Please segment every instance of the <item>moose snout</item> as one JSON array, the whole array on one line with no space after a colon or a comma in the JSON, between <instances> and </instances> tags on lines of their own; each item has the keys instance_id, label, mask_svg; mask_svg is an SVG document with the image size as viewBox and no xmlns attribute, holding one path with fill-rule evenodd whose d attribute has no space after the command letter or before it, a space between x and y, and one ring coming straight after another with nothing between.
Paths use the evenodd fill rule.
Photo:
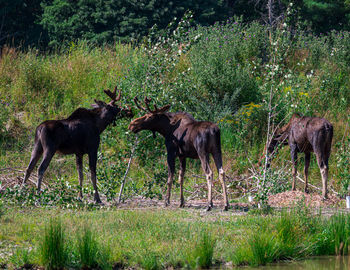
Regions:
<instances>
[{"instance_id":1,"label":"moose snout","mask_svg":"<svg viewBox=\"0 0 350 270\"><path fill-rule=\"evenodd\" d=\"M129 130L135 133L139 132L140 130L137 125L134 124L136 123L131 122L128 127Z\"/></svg>"}]
</instances>

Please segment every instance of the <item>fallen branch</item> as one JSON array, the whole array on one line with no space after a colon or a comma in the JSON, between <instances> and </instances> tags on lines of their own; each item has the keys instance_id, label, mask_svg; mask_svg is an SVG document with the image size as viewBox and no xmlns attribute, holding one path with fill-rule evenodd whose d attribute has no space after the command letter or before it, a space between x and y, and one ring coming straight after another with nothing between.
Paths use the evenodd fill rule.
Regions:
<instances>
[{"instance_id":1,"label":"fallen branch","mask_svg":"<svg viewBox=\"0 0 350 270\"><path fill-rule=\"evenodd\" d=\"M309 183L308 184L308 185L317 190L322 191L322 189L316 186ZM301 182L305 184L305 182L298 174L296 178ZM339 193L334 190L333 189L329 187L328 189L334 193L335 195L339 195Z\"/></svg>"}]
</instances>

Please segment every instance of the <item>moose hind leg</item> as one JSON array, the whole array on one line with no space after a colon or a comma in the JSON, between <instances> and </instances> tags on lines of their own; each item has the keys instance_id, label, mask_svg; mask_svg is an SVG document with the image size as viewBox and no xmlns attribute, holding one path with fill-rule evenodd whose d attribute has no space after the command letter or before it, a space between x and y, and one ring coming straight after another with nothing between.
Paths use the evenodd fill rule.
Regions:
<instances>
[{"instance_id":1,"label":"moose hind leg","mask_svg":"<svg viewBox=\"0 0 350 270\"><path fill-rule=\"evenodd\" d=\"M185 203L184 201L183 188L184 177L186 166L186 158L180 158L180 168L179 175L180 193L180 203L179 207L184 207Z\"/></svg>"},{"instance_id":2,"label":"moose hind leg","mask_svg":"<svg viewBox=\"0 0 350 270\"><path fill-rule=\"evenodd\" d=\"M37 189L39 193L41 189L41 185L43 177L44 174L55 153L55 150L51 149L46 149L44 152L44 156L42 161L38 169L38 178Z\"/></svg>"},{"instance_id":3,"label":"moose hind leg","mask_svg":"<svg viewBox=\"0 0 350 270\"><path fill-rule=\"evenodd\" d=\"M25 184L29 178L34 168L41 156L43 152L43 149L40 142L37 142L35 145L33 150L31 156L30 162L26 170L23 182L22 181L22 185L26 185Z\"/></svg>"},{"instance_id":4,"label":"moose hind leg","mask_svg":"<svg viewBox=\"0 0 350 270\"><path fill-rule=\"evenodd\" d=\"M309 193L308 186L308 171L310 163L310 156L311 156L310 152L306 153L305 152L305 157L304 172L304 176L305 184L304 191L305 193Z\"/></svg>"},{"instance_id":5,"label":"moose hind leg","mask_svg":"<svg viewBox=\"0 0 350 270\"><path fill-rule=\"evenodd\" d=\"M205 154L199 156L201 162L202 168L204 171L206 175L207 184L208 188L208 202L207 211L209 211L212 209L213 205L212 197L213 179L213 173L210 167L209 162L209 154Z\"/></svg>"},{"instance_id":6,"label":"moose hind leg","mask_svg":"<svg viewBox=\"0 0 350 270\"><path fill-rule=\"evenodd\" d=\"M317 160L321 175L322 179L322 195L324 199L327 199L328 197L327 187L328 175L328 160L325 159L327 158L322 157L320 153L317 152L316 154Z\"/></svg>"},{"instance_id":7,"label":"moose hind leg","mask_svg":"<svg viewBox=\"0 0 350 270\"><path fill-rule=\"evenodd\" d=\"M219 154L213 154L213 157L218 171L219 177L219 179L221 183L223 192L224 202L224 211L227 211L229 208L229 204L227 194L227 189L225 181L225 173L222 167L222 160L221 153Z\"/></svg>"}]
</instances>

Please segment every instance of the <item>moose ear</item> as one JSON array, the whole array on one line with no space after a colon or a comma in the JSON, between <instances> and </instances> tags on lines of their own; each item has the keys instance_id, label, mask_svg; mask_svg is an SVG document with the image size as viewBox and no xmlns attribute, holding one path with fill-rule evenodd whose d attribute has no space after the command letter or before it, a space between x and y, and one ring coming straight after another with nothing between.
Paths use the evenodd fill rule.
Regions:
<instances>
[{"instance_id":1,"label":"moose ear","mask_svg":"<svg viewBox=\"0 0 350 270\"><path fill-rule=\"evenodd\" d=\"M101 101L95 99L94 102L95 100L95 104L92 104L90 105L94 108L99 108L103 107L107 105L105 102Z\"/></svg>"}]
</instances>

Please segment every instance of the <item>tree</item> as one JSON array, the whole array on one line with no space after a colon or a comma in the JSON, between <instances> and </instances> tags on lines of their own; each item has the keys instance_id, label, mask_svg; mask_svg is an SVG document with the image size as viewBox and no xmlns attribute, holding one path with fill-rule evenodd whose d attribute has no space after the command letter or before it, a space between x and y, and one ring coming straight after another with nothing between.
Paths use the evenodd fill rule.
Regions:
<instances>
[{"instance_id":1,"label":"tree","mask_svg":"<svg viewBox=\"0 0 350 270\"><path fill-rule=\"evenodd\" d=\"M199 0L184 1L176 0L172 1L158 0L147 1L145 0L122 0L118 1L108 0L103 1L87 0L80 0L76 1L68 0L54 0L42 3L43 13L40 23L48 32L50 40L50 45L57 45L62 43L62 41L71 41L77 39L86 39L95 43L101 44L106 42L138 40L143 36L147 35L149 29L156 23L159 29L164 29L174 17L181 18L187 9L194 11L194 19L199 23L208 25L228 17L227 3L223 0L218 1L210 0L211 1Z\"/></svg>"},{"instance_id":2,"label":"tree","mask_svg":"<svg viewBox=\"0 0 350 270\"><path fill-rule=\"evenodd\" d=\"M45 41L46 37L45 33L40 25L36 23L37 19L41 14L42 11L40 5L41 0L0 0L0 46L6 44L10 44L14 46L22 45L37 44L41 41Z\"/></svg>"}]
</instances>

